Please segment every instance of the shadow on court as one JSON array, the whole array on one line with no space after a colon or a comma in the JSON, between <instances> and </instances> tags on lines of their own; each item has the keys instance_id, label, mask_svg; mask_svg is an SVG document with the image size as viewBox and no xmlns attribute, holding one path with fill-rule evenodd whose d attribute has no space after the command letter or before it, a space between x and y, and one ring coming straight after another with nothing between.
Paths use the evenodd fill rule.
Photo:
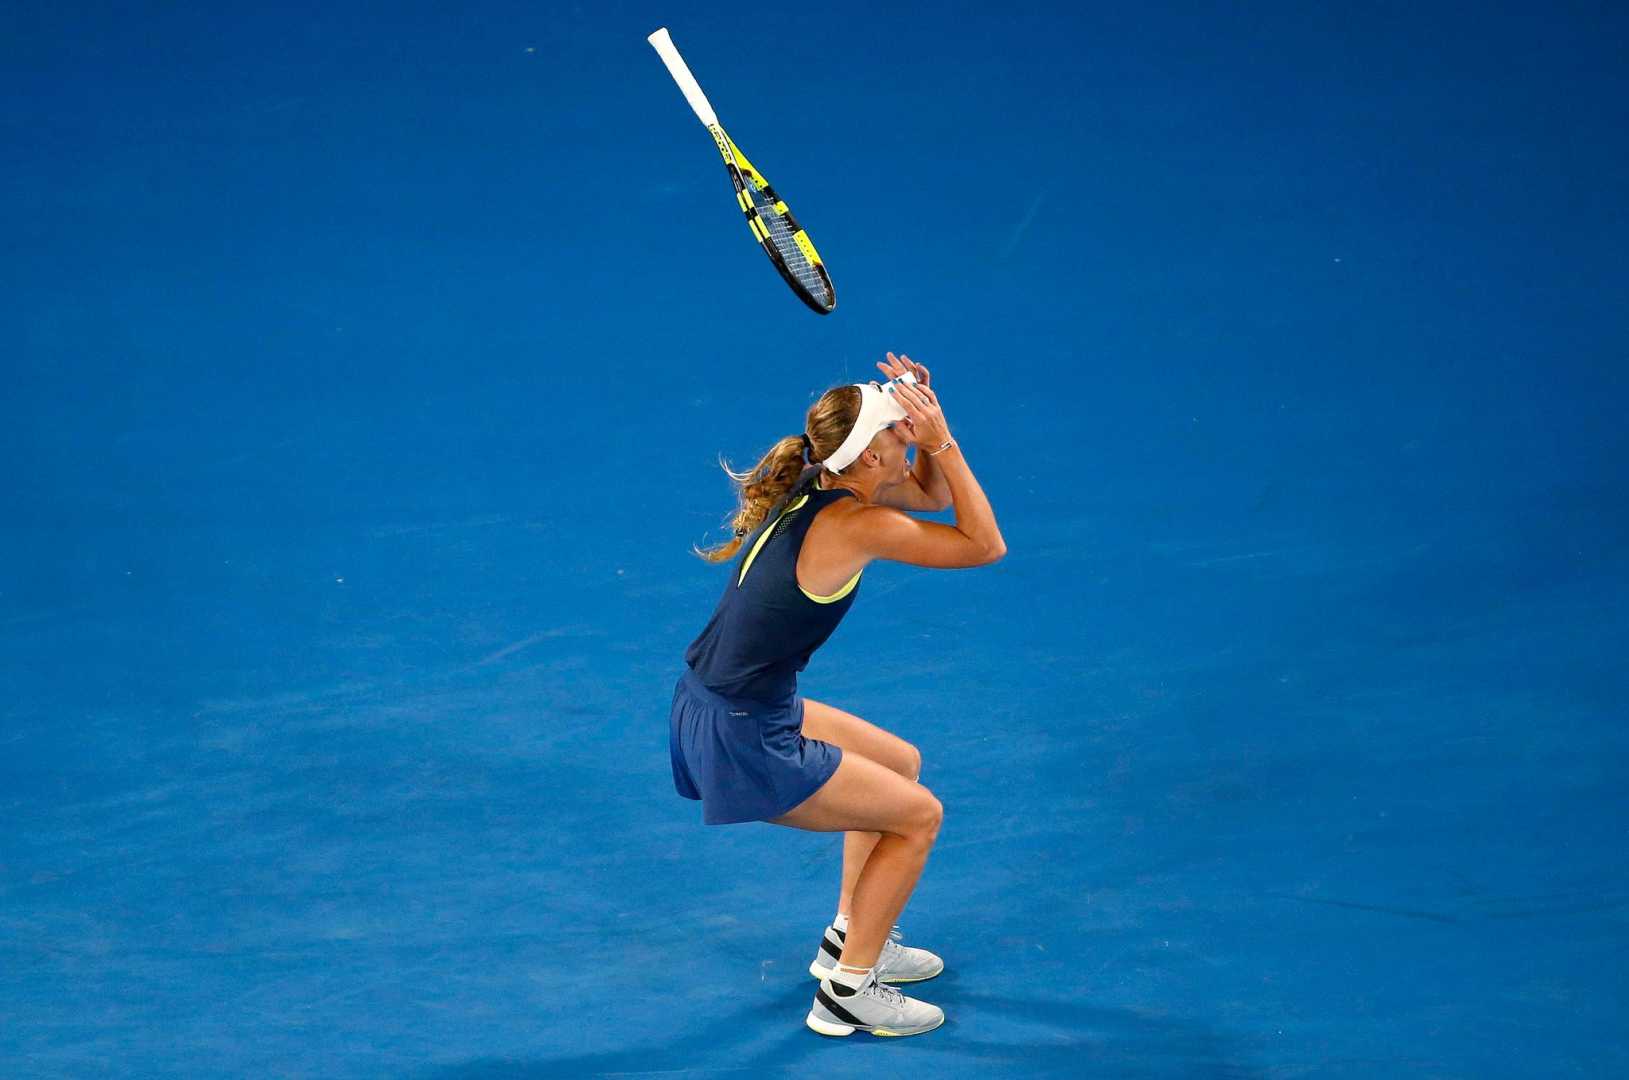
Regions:
<instances>
[{"instance_id":1,"label":"shadow on court","mask_svg":"<svg viewBox=\"0 0 1629 1080\"><path fill-rule=\"evenodd\" d=\"M476 1060L437 1067L419 1075L421 1080L534 1080L556 1076L715 1074L759 1075L814 1065L878 1066L886 1060L901 1068L910 1057L944 1075L1102 1075L1120 1077L1207 1077L1245 1080L1268 1075L1252 1065L1238 1061L1240 1047L1190 1019L1064 1001L961 993L942 978L932 999L945 1007L949 1018L939 1031L906 1039L882 1039L857 1034L844 1039L828 1039L808 1031L800 1022L814 983L785 990L767 1011L761 1003L697 1028L681 1045L638 1043L615 1052ZM981 1019L1006 1032L1020 1027L1024 1034L1008 1042L978 1037Z\"/></svg>"}]
</instances>

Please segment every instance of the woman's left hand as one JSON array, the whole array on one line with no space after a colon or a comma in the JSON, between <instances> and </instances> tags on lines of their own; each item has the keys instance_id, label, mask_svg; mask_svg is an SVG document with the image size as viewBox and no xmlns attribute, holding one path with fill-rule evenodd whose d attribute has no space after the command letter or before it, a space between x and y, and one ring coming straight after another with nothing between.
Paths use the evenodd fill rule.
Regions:
<instances>
[{"instance_id":1,"label":"woman's left hand","mask_svg":"<svg viewBox=\"0 0 1629 1080\"><path fill-rule=\"evenodd\" d=\"M877 367L891 380L908 372L912 373L922 386L930 385L930 373L926 367L913 361L907 356L902 354L897 357L892 352L888 352L886 361L877 363Z\"/></svg>"}]
</instances>

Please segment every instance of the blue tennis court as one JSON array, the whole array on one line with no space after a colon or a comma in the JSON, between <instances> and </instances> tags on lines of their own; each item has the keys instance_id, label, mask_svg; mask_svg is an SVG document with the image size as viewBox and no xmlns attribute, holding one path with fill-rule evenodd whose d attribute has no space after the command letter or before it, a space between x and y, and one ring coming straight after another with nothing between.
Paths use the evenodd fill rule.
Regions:
<instances>
[{"instance_id":1,"label":"blue tennis court","mask_svg":"<svg viewBox=\"0 0 1629 1080\"><path fill-rule=\"evenodd\" d=\"M15 5L0 20L5 257L0 264L0 1076L498 1079L567 1076L1479 1077L1629 1075L1629 479L1625 14L1605 6L1178 5L730 10L633 4ZM945 824L900 928L948 967L912 990L949 1018L923 1037L823 1039L802 1024L816 984L805 970L837 902L840 838L754 824L706 828L669 777L667 712L674 681L728 574L688 550L723 538L734 499L717 457L750 464L830 385L868 379L889 348L929 364L947 417L997 512L1010 552L992 567L950 573L879 564L801 688L917 744ZM748 236L717 154L643 37L667 24L732 134L795 209L832 270L838 308L821 318L796 301Z\"/></svg>"}]
</instances>

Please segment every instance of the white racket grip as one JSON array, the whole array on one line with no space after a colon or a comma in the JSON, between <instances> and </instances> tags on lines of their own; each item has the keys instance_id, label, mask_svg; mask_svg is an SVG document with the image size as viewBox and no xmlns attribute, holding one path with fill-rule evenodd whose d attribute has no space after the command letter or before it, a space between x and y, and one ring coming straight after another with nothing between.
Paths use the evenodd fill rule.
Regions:
<instances>
[{"instance_id":1,"label":"white racket grip","mask_svg":"<svg viewBox=\"0 0 1629 1080\"><path fill-rule=\"evenodd\" d=\"M667 29L663 27L650 34L647 39L660 57L692 108L703 124L710 127L718 125L717 116L693 75L674 45Z\"/></svg>"}]
</instances>

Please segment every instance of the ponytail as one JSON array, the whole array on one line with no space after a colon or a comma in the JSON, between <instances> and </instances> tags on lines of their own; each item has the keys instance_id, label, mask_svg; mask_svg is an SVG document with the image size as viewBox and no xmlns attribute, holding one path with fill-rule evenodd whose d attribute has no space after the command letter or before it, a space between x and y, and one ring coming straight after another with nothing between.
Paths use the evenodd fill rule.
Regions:
<instances>
[{"instance_id":1,"label":"ponytail","mask_svg":"<svg viewBox=\"0 0 1629 1080\"><path fill-rule=\"evenodd\" d=\"M753 468L744 472L736 472L721 458L720 463L738 490L739 507L729 520L735 534L730 540L709 548L694 547L693 552L710 563L725 562L738 553L746 537L759 527L771 512L797 485L806 468L804 435L781 438Z\"/></svg>"},{"instance_id":2,"label":"ponytail","mask_svg":"<svg viewBox=\"0 0 1629 1080\"><path fill-rule=\"evenodd\" d=\"M746 538L764 522L772 511L799 485L808 470L818 468L818 463L839 447L858 418L862 395L856 385L845 385L828 389L808 411L804 433L779 439L751 470L736 473L721 457L720 463L738 490L739 507L729 520L735 535L728 541L708 548L692 547L693 552L710 563L722 563L738 553Z\"/></svg>"}]
</instances>

